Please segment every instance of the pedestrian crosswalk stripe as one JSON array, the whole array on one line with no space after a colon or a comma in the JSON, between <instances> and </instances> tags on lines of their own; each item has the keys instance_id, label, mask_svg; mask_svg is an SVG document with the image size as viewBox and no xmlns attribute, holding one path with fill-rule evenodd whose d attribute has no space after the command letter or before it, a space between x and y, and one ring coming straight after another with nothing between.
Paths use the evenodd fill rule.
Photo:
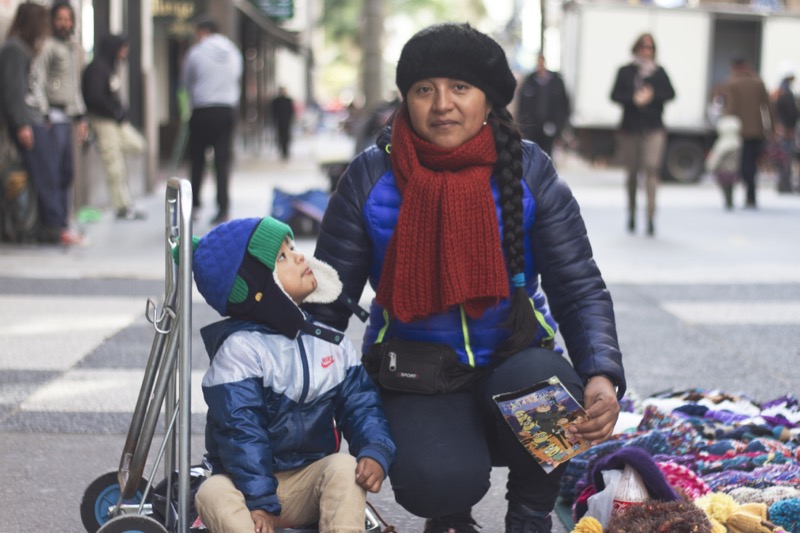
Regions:
<instances>
[{"instance_id":1,"label":"pedestrian crosswalk stripe","mask_svg":"<svg viewBox=\"0 0 800 533\"><path fill-rule=\"evenodd\" d=\"M134 410L143 378L143 370L95 369L75 369L38 389L19 406L22 411L57 412L130 412ZM192 393L191 410L195 413L204 413L206 408L201 389L203 370L192 371Z\"/></svg>"},{"instance_id":2,"label":"pedestrian crosswalk stripe","mask_svg":"<svg viewBox=\"0 0 800 533\"><path fill-rule=\"evenodd\" d=\"M65 370L70 368L107 338L130 325L144 314L146 300L139 297L106 297L13 295L0 297L0 369L33 370Z\"/></svg>"},{"instance_id":3,"label":"pedestrian crosswalk stripe","mask_svg":"<svg viewBox=\"0 0 800 533\"><path fill-rule=\"evenodd\" d=\"M733 324L800 325L800 301L666 301L661 304L662 308L686 322L700 324Z\"/></svg>"}]
</instances>

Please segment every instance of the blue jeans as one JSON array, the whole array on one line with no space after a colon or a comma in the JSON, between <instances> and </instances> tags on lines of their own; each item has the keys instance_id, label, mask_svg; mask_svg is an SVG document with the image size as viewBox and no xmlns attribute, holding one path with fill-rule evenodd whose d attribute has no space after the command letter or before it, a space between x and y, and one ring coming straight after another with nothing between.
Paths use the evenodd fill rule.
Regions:
<instances>
[{"instance_id":1,"label":"blue jeans","mask_svg":"<svg viewBox=\"0 0 800 533\"><path fill-rule=\"evenodd\" d=\"M507 497L510 502L521 503L535 510L551 511L555 504L566 462L547 475L521 445L491 399L493 395L518 390L556 375L579 403L583 401L583 382L564 356L549 350L536 348L523 351L510 357L488 373L474 390L429 396L383 392L383 404L397 448L397 457L390 470L390 477L396 501L408 511L420 517L431 518L467 511L481 500L490 488L490 475L492 466L508 466Z\"/></svg>"},{"instance_id":2,"label":"blue jeans","mask_svg":"<svg viewBox=\"0 0 800 533\"><path fill-rule=\"evenodd\" d=\"M51 126L50 131L53 141L53 146L57 176L57 183L61 202L65 207L65 213L69 213L70 199L70 189L72 185L74 174L73 151L73 127L71 123L56 123Z\"/></svg>"},{"instance_id":3,"label":"blue jeans","mask_svg":"<svg viewBox=\"0 0 800 533\"><path fill-rule=\"evenodd\" d=\"M59 230L67 227L67 205L60 181L58 172L52 131L43 125L32 125L34 140L34 147L28 151L16 143L38 198L39 219L42 227L51 230ZM16 131L11 131L10 135L16 140Z\"/></svg>"}]
</instances>

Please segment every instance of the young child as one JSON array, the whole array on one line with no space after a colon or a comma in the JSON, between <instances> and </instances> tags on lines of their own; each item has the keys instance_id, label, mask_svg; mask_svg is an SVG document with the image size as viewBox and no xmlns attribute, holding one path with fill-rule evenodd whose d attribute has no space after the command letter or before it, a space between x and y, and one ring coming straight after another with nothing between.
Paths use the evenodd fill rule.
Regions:
<instances>
[{"instance_id":1,"label":"young child","mask_svg":"<svg viewBox=\"0 0 800 533\"><path fill-rule=\"evenodd\" d=\"M318 523L320 532L351 532L365 530L366 491L378 492L396 452L376 387L363 369L359 355L345 335L313 321L298 306L304 302L328 303L338 299L366 314L348 299L340 296L342 285L335 271L329 265L295 251L291 228L271 217L233 220L218 226L194 244L193 267L196 287L210 305L227 319L204 327L200 332L212 361L201 384L207 405L206 458L214 474L201 485L196 497L197 512L211 532L272 533L276 527L295 527ZM348 443L350 455L339 452L340 429Z\"/></svg>"},{"instance_id":2,"label":"young child","mask_svg":"<svg viewBox=\"0 0 800 533\"><path fill-rule=\"evenodd\" d=\"M706 160L706 168L708 172L713 172L719 185L723 192L725 207L729 210L733 208L733 188L738 178L739 172L741 152L741 139L740 134L741 122L738 117L731 115L721 115L717 121L717 132L718 136Z\"/></svg>"}]
</instances>

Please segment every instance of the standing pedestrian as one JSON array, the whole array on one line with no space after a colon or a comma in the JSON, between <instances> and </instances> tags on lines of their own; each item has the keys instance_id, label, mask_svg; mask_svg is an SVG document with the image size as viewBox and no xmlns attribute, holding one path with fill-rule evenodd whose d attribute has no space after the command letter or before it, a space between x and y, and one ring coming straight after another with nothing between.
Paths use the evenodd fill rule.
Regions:
<instances>
[{"instance_id":1,"label":"standing pedestrian","mask_svg":"<svg viewBox=\"0 0 800 533\"><path fill-rule=\"evenodd\" d=\"M774 99L774 105L776 121L775 130L776 139L780 147L781 157L779 163L779 178L777 188L779 193L792 193L792 165L796 154L797 142L798 104L792 89L792 85L795 79L794 67L788 63L781 65L781 80Z\"/></svg>"},{"instance_id":2,"label":"standing pedestrian","mask_svg":"<svg viewBox=\"0 0 800 533\"><path fill-rule=\"evenodd\" d=\"M37 231L37 240L42 243L57 243L72 245L83 243L81 236L69 230L67 208L57 170L52 141L46 118L47 104L40 82L37 78L38 70L33 67L35 59L41 51L50 28L50 17L46 7L32 2L20 3L8 32L8 37L0 52L0 99L4 121L7 125L10 138L14 140L38 199L39 227Z\"/></svg>"},{"instance_id":3,"label":"standing pedestrian","mask_svg":"<svg viewBox=\"0 0 800 533\"><path fill-rule=\"evenodd\" d=\"M492 466L508 465L506 531L549 532L564 465L547 474L520 443L491 400L493 395L518 390L556 375L587 409L592 419L570 428L595 443L609 438L619 412L617 397L625 392L625 379L616 333L612 301L595 262L578 205L567 184L558 177L549 157L536 145L522 138L507 109L517 85L500 44L467 24L432 25L413 36L403 47L395 74L403 102L378 139L350 163L331 198L322 223L314 255L340 272L347 295L361 295L367 279L376 293L362 347L366 364L385 363L380 372L388 380L392 360L419 362L410 372L429 394L419 394L419 388L380 380L384 407L397 448L397 459L389 471L396 501L414 515L427 518L426 533L476 533L470 509L488 493ZM346 329L351 311L344 305L313 308L314 316L338 329ZM559 325L568 348L569 360L553 339ZM431 361L449 361L438 377Z\"/></svg>"},{"instance_id":4,"label":"standing pedestrian","mask_svg":"<svg viewBox=\"0 0 800 533\"><path fill-rule=\"evenodd\" d=\"M518 107L516 119L524 137L537 143L551 157L554 142L559 139L567 123L570 111L570 105L565 86L560 74L547 69L544 54L539 52L537 59L537 68L524 79L518 93Z\"/></svg>"},{"instance_id":5,"label":"standing pedestrian","mask_svg":"<svg viewBox=\"0 0 800 533\"><path fill-rule=\"evenodd\" d=\"M138 131L128 122L127 111L121 96L122 84L118 71L119 65L127 59L129 47L126 37L120 35L106 34L99 41L94 58L84 71L82 77L82 90L88 113L90 125L94 132L97 145L105 171L109 193L116 218L120 220L142 220L145 214L135 209L129 188L127 165L125 159L126 154L135 155L143 153L146 148L146 141Z\"/></svg>"},{"instance_id":6,"label":"standing pedestrian","mask_svg":"<svg viewBox=\"0 0 800 533\"><path fill-rule=\"evenodd\" d=\"M51 10L52 34L45 42L42 52L34 64L47 101L49 119L57 177L59 200L63 205L64 212L69 214L71 203L71 188L74 178L74 143L73 129L82 144L88 136L88 123L86 117L86 109L81 91L80 82L84 52L74 35L75 23L75 13L70 3L62 1L54 3Z\"/></svg>"},{"instance_id":7,"label":"standing pedestrian","mask_svg":"<svg viewBox=\"0 0 800 533\"><path fill-rule=\"evenodd\" d=\"M634 233L636 226L636 210L638 182L640 173L644 174L646 194L647 235L654 236L654 218L656 210L656 196L666 141L666 134L662 119L664 104L676 96L668 75L664 68L656 63L656 45L651 33L644 33L637 38L632 48L633 60L618 69L611 95L611 99L623 106L623 115L617 138L619 154L627 174L626 186L628 199L628 230Z\"/></svg>"},{"instance_id":8,"label":"standing pedestrian","mask_svg":"<svg viewBox=\"0 0 800 533\"><path fill-rule=\"evenodd\" d=\"M200 207L201 190L206 164L206 150L213 147L216 178L216 197L218 212L210 223L217 224L229 220L229 182L233 151L233 137L236 120L236 112L240 99L243 62L241 52L231 40L219 33L217 24L212 19L202 19L196 25L196 42L189 50L183 64L180 82L189 93L192 112L189 124L189 153L191 165L191 182L193 190L193 208Z\"/></svg>"},{"instance_id":9,"label":"standing pedestrian","mask_svg":"<svg viewBox=\"0 0 800 533\"><path fill-rule=\"evenodd\" d=\"M730 77L722 88L724 101L724 113L737 116L741 122L742 147L740 169L742 179L746 187L746 197L745 208L753 209L757 207L757 164L763 148L767 130L771 130L771 125L775 123L774 116L766 88L762 80L752 69L749 63L743 57L732 60ZM770 126L766 126L764 122L765 113L769 115Z\"/></svg>"},{"instance_id":10,"label":"standing pedestrian","mask_svg":"<svg viewBox=\"0 0 800 533\"><path fill-rule=\"evenodd\" d=\"M295 114L293 99L287 95L286 87L280 87L277 95L272 101L270 107L273 123L276 131L281 157L284 161L289 159L290 146L292 138L291 131Z\"/></svg>"}]
</instances>

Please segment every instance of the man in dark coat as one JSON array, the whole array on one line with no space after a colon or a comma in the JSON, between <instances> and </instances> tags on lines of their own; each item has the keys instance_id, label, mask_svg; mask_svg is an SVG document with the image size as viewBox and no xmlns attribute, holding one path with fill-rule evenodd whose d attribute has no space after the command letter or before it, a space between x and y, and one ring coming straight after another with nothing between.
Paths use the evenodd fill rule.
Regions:
<instances>
[{"instance_id":1,"label":"man in dark coat","mask_svg":"<svg viewBox=\"0 0 800 533\"><path fill-rule=\"evenodd\" d=\"M288 95L285 87L280 87L278 95L271 101L271 110L272 118L276 131L282 160L287 160L289 157L289 152L291 141L291 128L294 117L294 102Z\"/></svg>"},{"instance_id":2,"label":"man in dark coat","mask_svg":"<svg viewBox=\"0 0 800 533\"><path fill-rule=\"evenodd\" d=\"M517 119L524 137L537 143L548 155L552 155L553 142L559 138L567 122L570 111L570 106L564 83L560 75L546 68L544 55L540 53L538 57L536 70L526 77L521 86L517 97L518 101Z\"/></svg>"},{"instance_id":3,"label":"man in dark coat","mask_svg":"<svg viewBox=\"0 0 800 533\"><path fill-rule=\"evenodd\" d=\"M770 117L770 124L775 124L773 112L765 85L762 80L753 70L749 63L744 58L735 58L731 65L731 74L723 89L725 105L725 114L736 115L742 122L741 135L743 141L742 146L740 170L743 181L746 187L746 208L756 208L757 172L758 159L761 154L767 134L763 116L763 112L768 112Z\"/></svg>"}]
</instances>

